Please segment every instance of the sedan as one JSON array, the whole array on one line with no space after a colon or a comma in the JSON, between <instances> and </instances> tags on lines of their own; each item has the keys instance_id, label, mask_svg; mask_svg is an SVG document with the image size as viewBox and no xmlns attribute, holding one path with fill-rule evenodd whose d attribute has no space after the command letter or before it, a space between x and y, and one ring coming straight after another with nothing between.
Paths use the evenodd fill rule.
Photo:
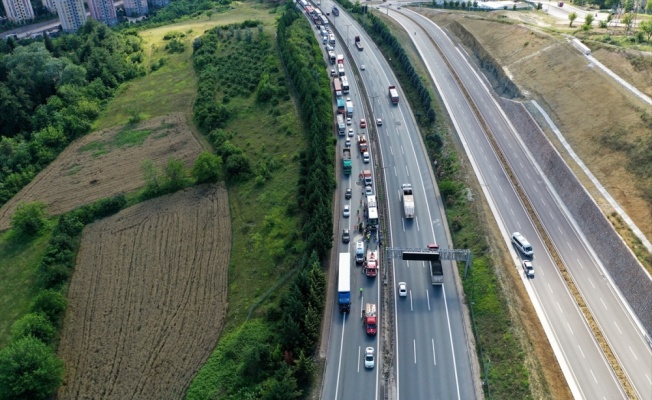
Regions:
<instances>
[{"instance_id":1,"label":"sedan","mask_svg":"<svg viewBox=\"0 0 652 400\"><path fill-rule=\"evenodd\" d=\"M352 197L352 190L351 188L347 188L345 192L345 199L351 199Z\"/></svg>"},{"instance_id":2,"label":"sedan","mask_svg":"<svg viewBox=\"0 0 652 400\"><path fill-rule=\"evenodd\" d=\"M532 262L528 260L524 260L522 263L523 269L526 276L526 277L530 278L534 278L534 268Z\"/></svg>"},{"instance_id":3,"label":"sedan","mask_svg":"<svg viewBox=\"0 0 652 400\"><path fill-rule=\"evenodd\" d=\"M365 355L364 360L365 368L374 368L375 364L374 349L373 347L367 347L365 350Z\"/></svg>"},{"instance_id":4,"label":"sedan","mask_svg":"<svg viewBox=\"0 0 652 400\"><path fill-rule=\"evenodd\" d=\"M354 136L354 132L352 128L349 128L348 133L348 137L352 138Z\"/></svg>"},{"instance_id":5,"label":"sedan","mask_svg":"<svg viewBox=\"0 0 652 400\"><path fill-rule=\"evenodd\" d=\"M350 125L348 126L352 125L352 119L349 117L347 117L346 121L347 125Z\"/></svg>"},{"instance_id":6,"label":"sedan","mask_svg":"<svg viewBox=\"0 0 652 400\"><path fill-rule=\"evenodd\" d=\"M350 234L348 229L344 229L342 235L342 242L345 243L345 244L350 242Z\"/></svg>"},{"instance_id":7,"label":"sedan","mask_svg":"<svg viewBox=\"0 0 652 400\"><path fill-rule=\"evenodd\" d=\"M379 118L376 120L377 126L382 126L383 122L381 118Z\"/></svg>"},{"instance_id":8,"label":"sedan","mask_svg":"<svg viewBox=\"0 0 652 400\"><path fill-rule=\"evenodd\" d=\"M363 63L360 67L360 68L363 72L366 68L364 64Z\"/></svg>"},{"instance_id":9,"label":"sedan","mask_svg":"<svg viewBox=\"0 0 652 400\"><path fill-rule=\"evenodd\" d=\"M360 121L360 128L362 129L366 128L366 122L365 118L362 118Z\"/></svg>"},{"instance_id":10,"label":"sedan","mask_svg":"<svg viewBox=\"0 0 652 400\"><path fill-rule=\"evenodd\" d=\"M345 146L346 148L350 148L351 146L351 139L349 138L348 137L345 141Z\"/></svg>"},{"instance_id":11,"label":"sedan","mask_svg":"<svg viewBox=\"0 0 652 400\"><path fill-rule=\"evenodd\" d=\"M407 287L405 282L399 282L399 287L398 292L400 297L406 297L407 295Z\"/></svg>"},{"instance_id":12,"label":"sedan","mask_svg":"<svg viewBox=\"0 0 652 400\"><path fill-rule=\"evenodd\" d=\"M350 217L350 206L348 205L344 205L343 212L343 217L347 218Z\"/></svg>"},{"instance_id":13,"label":"sedan","mask_svg":"<svg viewBox=\"0 0 652 400\"><path fill-rule=\"evenodd\" d=\"M364 164L365 163L369 163L370 161L370 155L368 151L365 151L362 156Z\"/></svg>"},{"instance_id":14,"label":"sedan","mask_svg":"<svg viewBox=\"0 0 652 400\"><path fill-rule=\"evenodd\" d=\"M372 186L369 185L365 187L365 195L368 196L369 196L373 195L373 191Z\"/></svg>"}]
</instances>

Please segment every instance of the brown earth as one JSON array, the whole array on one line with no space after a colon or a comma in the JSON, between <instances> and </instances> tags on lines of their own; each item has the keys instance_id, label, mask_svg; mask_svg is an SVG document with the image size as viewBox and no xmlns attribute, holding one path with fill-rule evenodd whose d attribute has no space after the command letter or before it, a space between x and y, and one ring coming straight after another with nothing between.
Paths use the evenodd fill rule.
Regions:
<instances>
[{"instance_id":1,"label":"brown earth","mask_svg":"<svg viewBox=\"0 0 652 400\"><path fill-rule=\"evenodd\" d=\"M652 133L641 119L641 111L650 108L593 65L572 46L566 38L558 34L545 32L538 27L515 23L506 23L501 13L491 13L481 17L467 17L461 14L424 11L426 15L461 38L468 35L477 40L477 45L469 47L472 53L478 50L488 53L517 86L524 98L536 100L552 118L574 150L648 238L652 239L652 209L641 193L641 181L627 169L627 155L607 143L617 135L617 139L627 143L636 143ZM610 51L607 47L601 45L594 55L632 84L644 83L640 90L648 91L652 76L652 69L633 66L631 59L625 52ZM597 200L597 192L573 162L568 162ZM598 200L605 213L610 214L613 210L606 202ZM560 147L555 139L551 137L560 152L566 157L566 152ZM494 81L495 86L501 86L500 82Z\"/></svg>"},{"instance_id":2,"label":"brown earth","mask_svg":"<svg viewBox=\"0 0 652 400\"><path fill-rule=\"evenodd\" d=\"M144 186L144 180L140 165L145 160L150 159L160 168L172 157L183 160L187 167L191 165L202 150L201 146L192 134L182 113L177 113L148 120L134 127L120 127L94 132L74 142L24 188L0 209L0 230L8 229L10 225L10 217L18 204L23 202L40 201L47 205L47 214L54 215L64 213L86 203L121 193L128 193ZM127 131L152 131L141 144L118 140Z\"/></svg>"},{"instance_id":3,"label":"brown earth","mask_svg":"<svg viewBox=\"0 0 652 400\"><path fill-rule=\"evenodd\" d=\"M70 284L64 327L58 353L66 364L66 376L57 396L61 399L93 398L98 399L181 399L196 373L211 353L222 329L227 309L227 280L231 238L231 228L227 190L216 185L204 185L142 203L125 210L114 216L87 226L84 230L76 268Z\"/></svg>"}]
</instances>

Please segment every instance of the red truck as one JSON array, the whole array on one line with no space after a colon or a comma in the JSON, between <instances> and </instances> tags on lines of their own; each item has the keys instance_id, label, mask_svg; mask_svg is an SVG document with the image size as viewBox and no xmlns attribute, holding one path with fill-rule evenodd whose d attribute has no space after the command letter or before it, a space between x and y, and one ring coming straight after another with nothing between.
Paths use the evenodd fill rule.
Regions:
<instances>
[{"instance_id":1,"label":"red truck","mask_svg":"<svg viewBox=\"0 0 652 400\"><path fill-rule=\"evenodd\" d=\"M369 277L373 277L377 276L379 268L378 253L377 251L367 251L367 258L364 266L366 275Z\"/></svg>"},{"instance_id":2,"label":"red truck","mask_svg":"<svg viewBox=\"0 0 652 400\"><path fill-rule=\"evenodd\" d=\"M396 86L392 85L390 86L389 87L389 96L393 104L398 104L399 100L399 97L398 92L396 88Z\"/></svg>"},{"instance_id":3,"label":"red truck","mask_svg":"<svg viewBox=\"0 0 652 400\"><path fill-rule=\"evenodd\" d=\"M358 135L357 140L358 140L359 150L361 154L368 150L368 144L365 136L363 135Z\"/></svg>"},{"instance_id":4,"label":"red truck","mask_svg":"<svg viewBox=\"0 0 652 400\"><path fill-rule=\"evenodd\" d=\"M367 303L364 310L362 312L362 317L363 323L366 329L366 333L369 335L376 335L377 331L377 313L375 304Z\"/></svg>"}]
</instances>

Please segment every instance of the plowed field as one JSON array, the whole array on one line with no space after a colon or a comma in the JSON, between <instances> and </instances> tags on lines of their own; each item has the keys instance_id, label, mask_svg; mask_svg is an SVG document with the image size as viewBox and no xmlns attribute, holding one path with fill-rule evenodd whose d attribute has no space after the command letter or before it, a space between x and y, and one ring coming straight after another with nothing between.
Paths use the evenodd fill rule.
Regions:
<instances>
[{"instance_id":1,"label":"plowed field","mask_svg":"<svg viewBox=\"0 0 652 400\"><path fill-rule=\"evenodd\" d=\"M136 205L114 216L90 225L84 230L76 268L70 284L67 309L59 352L66 365L65 382L59 392L59 399L181 399L196 372L213 350L223 325L227 306L227 279L231 237L228 197L226 189L212 185L193 188Z\"/></svg>"},{"instance_id":2,"label":"plowed field","mask_svg":"<svg viewBox=\"0 0 652 400\"><path fill-rule=\"evenodd\" d=\"M22 202L41 201L47 205L47 212L52 215L61 214L81 205L106 197L139 189L145 184L140 166L144 160L152 160L157 166L162 167L170 157L183 160L187 167L191 165L201 151L201 146L193 136L182 114L173 114L146 121L135 127L120 127L94 132L73 143L29 184L0 209L0 230L8 229L16 205Z\"/></svg>"}]
</instances>

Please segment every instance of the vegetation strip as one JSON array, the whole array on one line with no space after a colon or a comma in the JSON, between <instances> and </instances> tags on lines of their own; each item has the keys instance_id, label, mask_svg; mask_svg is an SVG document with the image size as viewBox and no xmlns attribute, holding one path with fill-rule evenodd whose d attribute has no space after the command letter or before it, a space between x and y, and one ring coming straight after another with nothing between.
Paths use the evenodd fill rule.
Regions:
<instances>
[{"instance_id":1,"label":"vegetation strip","mask_svg":"<svg viewBox=\"0 0 652 400\"><path fill-rule=\"evenodd\" d=\"M558 252L524 190L514 173L511 167L484 118L476 106L464 85L447 58L433 39L427 35L429 39L446 64L449 70L473 111L505 171L539 234L543 239L547 249L564 279L578 306L582 311L593 334L600 346L629 398L636 399L635 391L632 385L594 318L583 297L573 280Z\"/></svg>"}]
</instances>

